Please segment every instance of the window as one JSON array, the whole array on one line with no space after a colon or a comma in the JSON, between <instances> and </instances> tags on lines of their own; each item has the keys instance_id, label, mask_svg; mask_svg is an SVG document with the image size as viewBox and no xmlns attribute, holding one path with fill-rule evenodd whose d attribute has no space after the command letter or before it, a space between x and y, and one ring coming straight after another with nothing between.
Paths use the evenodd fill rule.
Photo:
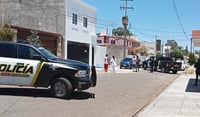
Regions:
<instances>
[{"instance_id":1,"label":"window","mask_svg":"<svg viewBox=\"0 0 200 117\"><path fill-rule=\"evenodd\" d=\"M86 17L83 17L83 27L87 28L88 20Z\"/></svg>"},{"instance_id":2,"label":"window","mask_svg":"<svg viewBox=\"0 0 200 117\"><path fill-rule=\"evenodd\" d=\"M34 56L40 56L40 55L37 51L32 48L28 46L19 45L17 51L18 54L18 58L25 59L34 59Z\"/></svg>"},{"instance_id":3,"label":"window","mask_svg":"<svg viewBox=\"0 0 200 117\"><path fill-rule=\"evenodd\" d=\"M97 40L97 43L102 43L102 40Z\"/></svg>"},{"instance_id":4,"label":"window","mask_svg":"<svg viewBox=\"0 0 200 117\"><path fill-rule=\"evenodd\" d=\"M6 57L15 58L16 57L16 53L15 50L16 50L15 47L17 47L13 44L11 44L1 43L0 46L0 57Z\"/></svg>"},{"instance_id":5,"label":"window","mask_svg":"<svg viewBox=\"0 0 200 117\"><path fill-rule=\"evenodd\" d=\"M77 24L78 17L77 14L72 13L72 24L78 25Z\"/></svg>"},{"instance_id":6,"label":"window","mask_svg":"<svg viewBox=\"0 0 200 117\"><path fill-rule=\"evenodd\" d=\"M115 40L111 40L111 44L115 44Z\"/></svg>"}]
</instances>

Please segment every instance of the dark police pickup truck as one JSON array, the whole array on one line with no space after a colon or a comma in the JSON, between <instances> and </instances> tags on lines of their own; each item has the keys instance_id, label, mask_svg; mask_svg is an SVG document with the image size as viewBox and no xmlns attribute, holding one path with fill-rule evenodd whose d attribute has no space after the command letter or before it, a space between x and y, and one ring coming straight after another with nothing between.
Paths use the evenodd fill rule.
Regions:
<instances>
[{"instance_id":1,"label":"dark police pickup truck","mask_svg":"<svg viewBox=\"0 0 200 117\"><path fill-rule=\"evenodd\" d=\"M78 61L66 59L62 59L57 57L42 47L38 47L28 44L21 43L5 42L0 42L0 85L14 85L21 86L42 87L46 87L46 88L50 87L53 96L59 98L68 98L75 89L80 90L84 90L96 86L96 70L94 66L90 67L88 64Z\"/></svg>"},{"instance_id":2,"label":"dark police pickup truck","mask_svg":"<svg viewBox=\"0 0 200 117\"><path fill-rule=\"evenodd\" d=\"M154 63L153 61L154 71L160 71L164 73L168 73L168 72L172 71L172 73L176 74L177 72L181 70L181 64L182 64L181 62L177 62L173 61L173 59L169 57L154 57ZM143 62L143 67L145 70L150 67L150 59L147 60Z\"/></svg>"},{"instance_id":3,"label":"dark police pickup truck","mask_svg":"<svg viewBox=\"0 0 200 117\"><path fill-rule=\"evenodd\" d=\"M171 71L172 71L172 73L176 74L177 72L181 70L181 65L182 63L181 62L177 62L173 61L173 59L169 57L159 57L159 59L158 57L156 61L157 63L157 70L161 70L161 72L167 73Z\"/></svg>"}]
</instances>

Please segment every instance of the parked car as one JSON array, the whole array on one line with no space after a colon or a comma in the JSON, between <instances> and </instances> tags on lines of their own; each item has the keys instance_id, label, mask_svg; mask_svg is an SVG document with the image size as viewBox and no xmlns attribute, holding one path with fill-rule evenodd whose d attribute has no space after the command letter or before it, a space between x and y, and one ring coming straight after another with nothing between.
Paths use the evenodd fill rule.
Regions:
<instances>
[{"instance_id":1,"label":"parked car","mask_svg":"<svg viewBox=\"0 0 200 117\"><path fill-rule=\"evenodd\" d=\"M146 56L141 56L139 57L140 61L139 63L140 67L143 67L143 62L147 60L149 58Z\"/></svg>"},{"instance_id":2,"label":"parked car","mask_svg":"<svg viewBox=\"0 0 200 117\"><path fill-rule=\"evenodd\" d=\"M124 68L128 69L132 69L132 58L125 58L121 60L120 63L120 69Z\"/></svg>"},{"instance_id":3,"label":"parked car","mask_svg":"<svg viewBox=\"0 0 200 117\"><path fill-rule=\"evenodd\" d=\"M181 65L181 69L183 72L186 68L190 67L189 66L186 61L187 60L183 60L179 59L175 61L177 62L181 62L182 63Z\"/></svg>"},{"instance_id":4,"label":"parked car","mask_svg":"<svg viewBox=\"0 0 200 117\"><path fill-rule=\"evenodd\" d=\"M151 56L147 58L145 58L147 59L143 61L142 64L144 70L147 70L147 68L150 68L150 59L153 58L154 60L154 71L157 71L157 64L156 57L155 56Z\"/></svg>"}]
</instances>

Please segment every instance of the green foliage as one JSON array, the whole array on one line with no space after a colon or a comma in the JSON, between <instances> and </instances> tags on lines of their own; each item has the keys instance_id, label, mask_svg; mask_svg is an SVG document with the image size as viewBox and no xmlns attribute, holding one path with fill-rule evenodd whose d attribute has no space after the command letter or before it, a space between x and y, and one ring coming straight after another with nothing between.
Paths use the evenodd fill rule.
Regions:
<instances>
[{"instance_id":1,"label":"green foliage","mask_svg":"<svg viewBox=\"0 0 200 117\"><path fill-rule=\"evenodd\" d=\"M0 28L0 41L12 41L12 40L14 33L11 29L10 26L9 26L5 24L6 25L1 25Z\"/></svg>"},{"instance_id":2,"label":"green foliage","mask_svg":"<svg viewBox=\"0 0 200 117\"><path fill-rule=\"evenodd\" d=\"M161 52L157 52L156 54L156 58L158 58L162 56Z\"/></svg>"},{"instance_id":3,"label":"green foliage","mask_svg":"<svg viewBox=\"0 0 200 117\"><path fill-rule=\"evenodd\" d=\"M112 31L112 35L117 36L124 36L124 32L126 36L132 36L134 34L127 29L124 31L124 28L120 27L116 28L115 30L115 27Z\"/></svg>"},{"instance_id":4,"label":"green foliage","mask_svg":"<svg viewBox=\"0 0 200 117\"><path fill-rule=\"evenodd\" d=\"M31 44L36 45L41 45L41 41L39 40L38 31L36 30L31 30L31 34L32 33L30 37L29 35L27 39Z\"/></svg>"},{"instance_id":5,"label":"green foliage","mask_svg":"<svg viewBox=\"0 0 200 117\"><path fill-rule=\"evenodd\" d=\"M170 53L171 58L172 57L177 58L182 58L183 60L183 55L181 51L178 51L176 50Z\"/></svg>"},{"instance_id":6,"label":"green foliage","mask_svg":"<svg viewBox=\"0 0 200 117\"><path fill-rule=\"evenodd\" d=\"M189 56L189 61L190 65L193 65L196 61L195 55L192 53L190 53Z\"/></svg>"}]
</instances>

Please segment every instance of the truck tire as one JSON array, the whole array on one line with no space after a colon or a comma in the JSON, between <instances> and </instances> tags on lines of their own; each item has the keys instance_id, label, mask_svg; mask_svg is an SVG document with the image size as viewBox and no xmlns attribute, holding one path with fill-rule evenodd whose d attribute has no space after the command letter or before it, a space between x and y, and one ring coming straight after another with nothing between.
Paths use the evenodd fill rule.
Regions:
<instances>
[{"instance_id":1,"label":"truck tire","mask_svg":"<svg viewBox=\"0 0 200 117\"><path fill-rule=\"evenodd\" d=\"M175 70L173 70L172 73L175 74L178 72Z\"/></svg>"},{"instance_id":2,"label":"truck tire","mask_svg":"<svg viewBox=\"0 0 200 117\"><path fill-rule=\"evenodd\" d=\"M62 77L59 78L53 81L53 83L51 85L51 91L53 96L57 98L62 98L62 99L66 98L70 98L69 97L71 94L73 89L72 86L71 82L67 79Z\"/></svg>"},{"instance_id":3,"label":"truck tire","mask_svg":"<svg viewBox=\"0 0 200 117\"><path fill-rule=\"evenodd\" d=\"M95 87L97 82L97 78L96 69L94 65L91 67L92 74L91 72L92 87Z\"/></svg>"},{"instance_id":4,"label":"truck tire","mask_svg":"<svg viewBox=\"0 0 200 117\"><path fill-rule=\"evenodd\" d=\"M145 63L143 66L144 71L145 70L147 69L147 65Z\"/></svg>"},{"instance_id":5,"label":"truck tire","mask_svg":"<svg viewBox=\"0 0 200 117\"><path fill-rule=\"evenodd\" d=\"M166 73L166 69L163 67L162 66L161 71L162 73Z\"/></svg>"}]
</instances>

